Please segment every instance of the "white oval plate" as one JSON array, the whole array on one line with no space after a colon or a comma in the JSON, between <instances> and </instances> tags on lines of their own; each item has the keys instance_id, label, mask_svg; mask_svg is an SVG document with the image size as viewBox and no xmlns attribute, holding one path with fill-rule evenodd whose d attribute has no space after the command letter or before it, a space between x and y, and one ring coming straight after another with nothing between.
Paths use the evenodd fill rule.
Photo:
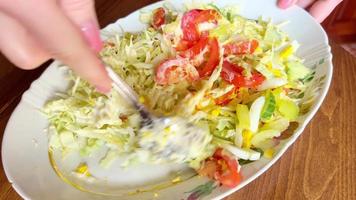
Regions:
<instances>
[{"instance_id":1,"label":"white oval plate","mask_svg":"<svg viewBox=\"0 0 356 200\"><path fill-rule=\"evenodd\" d=\"M326 95L332 76L332 66L330 49L327 37L320 25L304 10L295 6L285 11L277 8L274 0L237 0L232 3L240 6L240 12L242 16L255 19L260 16L271 18L276 23L288 20L289 24L282 29L302 45L296 54L305 59L305 63L308 67L315 68L316 72L315 78L309 90L309 94L317 94L308 113L299 118L300 125L293 136L281 143L278 147L278 151L273 159L269 160L264 158L260 160L242 167L243 181L236 187L232 189L217 186L207 179L196 177L160 190L158 194L151 191L134 194L135 188L131 188L131 195L117 196L105 196L81 191L63 182L56 174L50 164L48 155L47 140L45 130L48 125L47 119L39 112L45 102L52 98L56 92L63 91L67 88L67 82L65 78L65 71L58 69L59 62L52 63L39 79L33 82L29 90L24 93L21 101L13 113L7 125L2 144L2 160L5 172L14 189L25 199L49 199L54 200L75 199L79 200L98 199L187 199L195 199L199 198L208 199L220 199L240 189L263 173L280 158L290 145L294 142L317 111ZM134 32L142 30L145 26L139 22L139 10L125 17L106 27L102 33L104 38L116 32L121 30L120 25L125 31ZM213 2L220 6L231 5L231 0L220 0ZM182 0L172 0L173 5L178 8L182 7ZM143 8L152 9L160 6L162 1ZM151 172L159 175L159 167ZM145 172L141 169L136 172L144 176ZM131 177L122 177L123 180Z\"/></svg>"}]
</instances>

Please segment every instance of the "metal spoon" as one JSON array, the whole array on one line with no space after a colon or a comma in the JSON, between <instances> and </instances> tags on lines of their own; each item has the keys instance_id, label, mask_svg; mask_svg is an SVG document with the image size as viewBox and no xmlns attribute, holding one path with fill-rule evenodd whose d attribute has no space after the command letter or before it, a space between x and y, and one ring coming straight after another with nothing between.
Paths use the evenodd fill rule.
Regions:
<instances>
[{"instance_id":1,"label":"metal spoon","mask_svg":"<svg viewBox=\"0 0 356 200\"><path fill-rule=\"evenodd\" d=\"M141 125L141 127L146 126L147 126L153 123L155 117L147 110L145 106L138 101L138 98L136 92L123 80L113 71L110 67L106 66L106 70L109 76L113 82L112 86L116 91L136 108L139 112L142 118Z\"/></svg>"},{"instance_id":2,"label":"metal spoon","mask_svg":"<svg viewBox=\"0 0 356 200\"><path fill-rule=\"evenodd\" d=\"M205 148L211 141L212 137L209 133L180 117L158 117L149 112L145 106L139 102L136 92L123 80L113 71L110 67L106 66L107 73L113 82L113 87L119 94L133 105L139 112L142 119L138 137L138 143L142 149L149 151L152 155L152 162L162 162L173 161L179 163L191 161L200 155Z\"/></svg>"}]
</instances>

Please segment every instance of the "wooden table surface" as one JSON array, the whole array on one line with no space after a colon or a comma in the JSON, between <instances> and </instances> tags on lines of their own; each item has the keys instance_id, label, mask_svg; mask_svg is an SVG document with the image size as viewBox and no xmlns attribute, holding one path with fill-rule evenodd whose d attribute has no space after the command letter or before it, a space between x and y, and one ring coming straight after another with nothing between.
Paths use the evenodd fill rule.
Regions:
<instances>
[{"instance_id":1,"label":"wooden table surface","mask_svg":"<svg viewBox=\"0 0 356 200\"><path fill-rule=\"evenodd\" d=\"M335 43L331 43L334 67L334 76L330 90L321 108L306 129L293 146L289 148L282 158L265 173L257 179L239 191L226 198L230 200L235 199L291 199L295 200L304 199L343 199L347 200L356 199L356 129L356 93L355 87L356 81L356 59ZM0 141L8 119L19 100L22 93L28 88L30 83L39 76L48 63L42 65L39 69L31 71L23 71L16 68L0 55ZM102 27L116 20L145 5L156 2L152 0L96 0L96 6L99 20ZM0 200L13 200L21 198L12 188L5 175L1 163L0 168Z\"/></svg>"}]
</instances>

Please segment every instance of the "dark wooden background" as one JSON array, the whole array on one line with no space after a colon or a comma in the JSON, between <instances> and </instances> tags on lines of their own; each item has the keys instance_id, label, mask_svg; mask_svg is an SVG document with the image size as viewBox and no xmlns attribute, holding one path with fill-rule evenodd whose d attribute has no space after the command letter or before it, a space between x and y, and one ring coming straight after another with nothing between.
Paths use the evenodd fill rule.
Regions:
<instances>
[{"instance_id":1,"label":"dark wooden background","mask_svg":"<svg viewBox=\"0 0 356 200\"><path fill-rule=\"evenodd\" d=\"M257 179L239 191L226 198L229 200L236 199L289 199L293 200L306 199L342 199L347 200L356 199L356 97L356 92L354 88L356 81L356 59L334 42L331 45L334 58L334 78L328 95L320 110L296 142L275 165ZM33 71L24 71L16 68L0 54L0 141L8 119L11 113L20 99L22 93L28 88L30 83L40 75L48 63ZM145 5L155 2L154 0L96 0L96 7L101 28L119 18ZM21 199L8 182L3 171L2 164L0 162L0 200L6 200ZM337 24L341 19L333 21Z\"/></svg>"}]
</instances>

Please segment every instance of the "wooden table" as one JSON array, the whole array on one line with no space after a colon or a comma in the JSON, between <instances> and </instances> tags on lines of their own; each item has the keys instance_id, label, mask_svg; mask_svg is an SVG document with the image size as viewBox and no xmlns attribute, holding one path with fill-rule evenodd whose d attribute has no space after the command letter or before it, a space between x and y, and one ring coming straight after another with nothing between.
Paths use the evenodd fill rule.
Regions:
<instances>
[{"instance_id":1,"label":"wooden table","mask_svg":"<svg viewBox=\"0 0 356 200\"><path fill-rule=\"evenodd\" d=\"M334 78L328 95L320 110L306 129L293 146L285 153L283 157L264 174L241 190L225 198L229 200L236 199L291 199L295 200L304 199L343 199L348 200L356 198L356 97L356 59L336 44L331 44L334 60ZM28 88L30 83L38 77L48 63L33 71L24 71L17 69L4 58L0 56L0 141L8 119L19 100L22 93ZM97 0L96 5L100 23L102 27L115 20L126 15L135 10L154 1L148 0L133 1L129 0ZM0 200L6 200L21 199L11 186L5 177L1 162L0 167Z\"/></svg>"}]
</instances>

